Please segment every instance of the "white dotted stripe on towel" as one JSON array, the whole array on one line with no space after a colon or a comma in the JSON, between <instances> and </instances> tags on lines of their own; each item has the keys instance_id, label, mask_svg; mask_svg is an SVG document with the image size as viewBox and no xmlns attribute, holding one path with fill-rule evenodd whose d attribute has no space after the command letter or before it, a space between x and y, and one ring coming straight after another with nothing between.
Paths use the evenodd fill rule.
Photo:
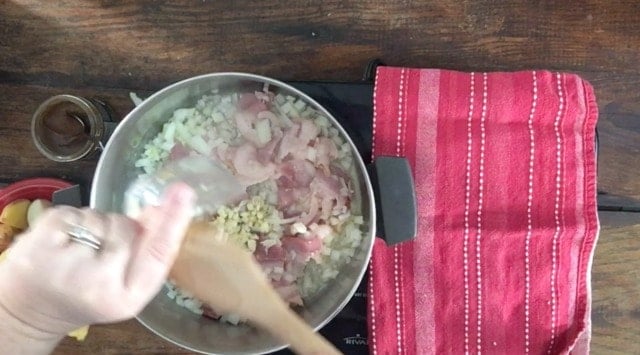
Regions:
<instances>
[{"instance_id":1,"label":"white dotted stripe on towel","mask_svg":"<svg viewBox=\"0 0 640 355\"><path fill-rule=\"evenodd\" d=\"M404 104L404 118L402 142L402 156L406 156L406 140L408 123L408 118L409 114L408 107L409 85L410 73L409 70L405 75L405 81L404 88L405 86Z\"/></svg>"},{"instance_id":2,"label":"white dotted stripe on towel","mask_svg":"<svg viewBox=\"0 0 640 355\"><path fill-rule=\"evenodd\" d=\"M395 309L396 321L397 353L401 355L403 350L402 345L402 339L403 335L402 330L401 303L400 265L399 264L399 246L393 247L394 273ZM405 70L403 67L400 72L399 88L398 93L398 113L397 128L396 155L400 156L402 152L402 148L403 114L403 100L405 85L404 78L405 74Z\"/></svg>"},{"instance_id":3,"label":"white dotted stripe on towel","mask_svg":"<svg viewBox=\"0 0 640 355\"><path fill-rule=\"evenodd\" d=\"M374 86L378 83L379 72L377 69L374 81L373 102L373 108L372 131L372 147L371 160L373 161L375 157L376 142L377 122L377 87Z\"/></svg>"},{"instance_id":4,"label":"white dotted stripe on towel","mask_svg":"<svg viewBox=\"0 0 640 355\"><path fill-rule=\"evenodd\" d=\"M406 343L407 335L405 327L405 319L404 294L405 290L402 286L400 289L400 295L401 307L400 311L401 323L400 323L402 334L402 347L403 353L406 353ZM397 246L399 254L398 257L398 261L399 265L403 266L403 249L399 246ZM404 268L400 267L400 285L403 286L404 284Z\"/></svg>"},{"instance_id":5,"label":"white dotted stripe on towel","mask_svg":"<svg viewBox=\"0 0 640 355\"><path fill-rule=\"evenodd\" d=\"M394 265L394 276L395 298L396 327L397 347L397 354L402 354L402 344L401 321L400 293L399 277L398 256L398 246L393 247Z\"/></svg>"},{"instance_id":6,"label":"white dotted stripe on towel","mask_svg":"<svg viewBox=\"0 0 640 355\"><path fill-rule=\"evenodd\" d=\"M397 128L396 151L396 155L399 156L401 155L402 138L403 126L403 106L404 86L404 82L405 70L406 69L402 68L400 74L399 90L398 103L398 115Z\"/></svg>"},{"instance_id":7,"label":"white dotted stripe on towel","mask_svg":"<svg viewBox=\"0 0 640 355\"><path fill-rule=\"evenodd\" d=\"M408 103L410 70L405 71L404 92L404 118L402 142L402 156L406 157L406 135L408 124L407 126L409 112L408 109ZM401 310L401 317L402 321L401 325L403 337L403 347L405 354L407 349L406 342L407 336L406 329L404 300L405 300L405 291L403 287L400 288L402 305ZM400 269L400 284L404 286L404 276L405 270L402 266ZM403 258L404 250L400 247L399 254L399 259L398 261L401 266L403 265Z\"/></svg>"},{"instance_id":8,"label":"white dotted stripe on towel","mask_svg":"<svg viewBox=\"0 0 640 355\"><path fill-rule=\"evenodd\" d=\"M529 309L530 305L530 261L529 257L530 249L530 242L532 234L532 210L533 190L535 144L534 127L533 125L537 102L537 81L536 72L533 70L533 96L531 109L528 121L528 127L530 142L528 181L527 208L527 230L525 240L525 301L524 305L525 323L525 353L529 353L530 329Z\"/></svg>"},{"instance_id":9,"label":"white dotted stripe on towel","mask_svg":"<svg viewBox=\"0 0 640 355\"><path fill-rule=\"evenodd\" d=\"M374 267L373 263L373 258L371 258L369 268L369 286L368 295L370 304L371 324L371 335L372 353L373 355L377 354L376 329L375 303L374 292L374 273L373 269Z\"/></svg>"},{"instance_id":10,"label":"white dotted stripe on towel","mask_svg":"<svg viewBox=\"0 0 640 355\"><path fill-rule=\"evenodd\" d=\"M375 292L374 287L374 259L372 254L369 267L369 284L368 297L370 298L371 332L371 339L372 355L377 355L376 317L375 300L374 296ZM377 109L376 94L377 88L374 87L373 98L373 109L372 132L372 154L371 159L373 162L375 155L375 143L377 120ZM379 71L376 71L374 85L377 85L378 81Z\"/></svg>"},{"instance_id":11,"label":"white dotted stripe on towel","mask_svg":"<svg viewBox=\"0 0 640 355\"><path fill-rule=\"evenodd\" d=\"M470 198L470 185L472 149L472 119L474 104L474 96L475 72L470 73L470 85L469 110L467 124L467 146L466 169L465 194L464 228L463 243L463 263L464 285L464 343L465 353L469 354L469 314L470 310L469 271L468 253L469 235L469 220Z\"/></svg>"},{"instance_id":12,"label":"white dotted stripe on towel","mask_svg":"<svg viewBox=\"0 0 640 355\"><path fill-rule=\"evenodd\" d=\"M482 283L481 260L481 247L482 225L482 217L484 185L484 170L485 142L486 136L485 125L487 105L487 97L488 93L487 84L488 80L486 71L483 75L483 91L480 128L481 135L480 140L479 182L478 202L477 221L476 250L476 265L477 287L477 339L476 341L478 354L481 354L482 350L481 342L482 338Z\"/></svg>"},{"instance_id":13,"label":"white dotted stripe on towel","mask_svg":"<svg viewBox=\"0 0 640 355\"><path fill-rule=\"evenodd\" d=\"M556 140L556 167L554 216L555 228L552 243L552 258L551 281L551 337L547 351L550 355L555 344L557 316L557 292L556 288L557 280L557 243L560 232L560 203L561 181L561 153L562 143L560 129L560 125L562 113L564 106L564 98L560 73L556 73L556 77L559 101L558 111L554 123L554 129Z\"/></svg>"}]
</instances>

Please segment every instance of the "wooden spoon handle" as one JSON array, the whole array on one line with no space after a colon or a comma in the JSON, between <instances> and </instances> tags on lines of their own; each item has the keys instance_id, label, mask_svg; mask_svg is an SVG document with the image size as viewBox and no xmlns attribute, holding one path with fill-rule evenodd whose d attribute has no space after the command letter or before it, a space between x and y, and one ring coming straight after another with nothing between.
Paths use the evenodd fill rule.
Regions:
<instances>
[{"instance_id":1,"label":"wooden spoon handle","mask_svg":"<svg viewBox=\"0 0 640 355\"><path fill-rule=\"evenodd\" d=\"M255 321L270 331L275 336L289 343L291 348L298 354L303 355L338 355L342 353L323 337L317 333L296 314L286 306L282 308L278 307L273 307L268 318L255 319Z\"/></svg>"}]
</instances>

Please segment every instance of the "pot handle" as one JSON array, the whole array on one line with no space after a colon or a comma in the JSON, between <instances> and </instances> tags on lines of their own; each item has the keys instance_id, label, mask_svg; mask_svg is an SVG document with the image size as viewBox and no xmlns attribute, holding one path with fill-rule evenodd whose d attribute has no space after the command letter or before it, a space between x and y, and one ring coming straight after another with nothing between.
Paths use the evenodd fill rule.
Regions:
<instances>
[{"instance_id":1,"label":"pot handle","mask_svg":"<svg viewBox=\"0 0 640 355\"><path fill-rule=\"evenodd\" d=\"M407 159L401 157L381 156L376 158L368 168L369 175L375 197L377 225L377 236L384 240L388 246L411 240L415 238L417 231L417 204L413 178L410 166Z\"/></svg>"},{"instance_id":2,"label":"pot handle","mask_svg":"<svg viewBox=\"0 0 640 355\"><path fill-rule=\"evenodd\" d=\"M120 122L118 121L114 121L115 114L112 108L105 101L97 99L91 99L101 105L99 106L103 113L104 132L102 137L100 141L102 150L104 148L110 139ZM135 107L140 105L143 100L135 93L131 92L129 96Z\"/></svg>"},{"instance_id":3,"label":"pot handle","mask_svg":"<svg viewBox=\"0 0 640 355\"><path fill-rule=\"evenodd\" d=\"M93 103L100 113L102 118L104 130L99 143L100 150L103 150L106 145L113 134L115 130L119 123L120 122L114 121L115 113L111 106L105 101L99 98L89 98L88 100Z\"/></svg>"}]
</instances>

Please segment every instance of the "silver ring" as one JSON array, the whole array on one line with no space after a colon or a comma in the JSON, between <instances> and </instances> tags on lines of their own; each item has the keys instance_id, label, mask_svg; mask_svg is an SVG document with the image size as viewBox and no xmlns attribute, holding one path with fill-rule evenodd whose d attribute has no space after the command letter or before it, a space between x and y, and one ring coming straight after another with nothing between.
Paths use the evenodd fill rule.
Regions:
<instances>
[{"instance_id":1,"label":"silver ring","mask_svg":"<svg viewBox=\"0 0 640 355\"><path fill-rule=\"evenodd\" d=\"M98 250L101 248L101 243L99 239L91 232L87 229L83 227L78 225L72 224L66 232L69 236L71 241L76 242L85 246Z\"/></svg>"}]
</instances>

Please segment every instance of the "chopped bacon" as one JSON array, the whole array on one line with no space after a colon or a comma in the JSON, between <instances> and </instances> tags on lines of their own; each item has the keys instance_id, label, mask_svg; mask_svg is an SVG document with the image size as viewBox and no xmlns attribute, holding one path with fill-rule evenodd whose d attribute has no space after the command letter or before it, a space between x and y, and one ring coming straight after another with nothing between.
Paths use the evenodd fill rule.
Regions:
<instances>
[{"instance_id":1,"label":"chopped bacon","mask_svg":"<svg viewBox=\"0 0 640 355\"><path fill-rule=\"evenodd\" d=\"M303 305L302 300L295 282L301 276L308 261L321 249L322 245L321 237L314 235L306 238L293 236L287 236L281 239L282 245L279 249L275 249L273 258L282 256L284 260L283 265L279 259L277 265L275 260L267 261L265 251L260 249L255 251L261 255L259 259L264 260L260 262L263 267L274 269L284 265L282 274L271 271L270 275L272 284L274 288L287 303L295 305ZM275 245L270 248L276 248Z\"/></svg>"},{"instance_id":2,"label":"chopped bacon","mask_svg":"<svg viewBox=\"0 0 640 355\"><path fill-rule=\"evenodd\" d=\"M254 94L257 99L266 103L270 103L275 95L275 94L271 92L257 91L255 91Z\"/></svg>"},{"instance_id":3,"label":"chopped bacon","mask_svg":"<svg viewBox=\"0 0 640 355\"><path fill-rule=\"evenodd\" d=\"M343 195L348 192L343 189L344 181L334 175L326 175L318 170L310 186L312 193L311 200L309 204L309 213L301 215L301 220L304 224L315 222L321 219L325 221L330 218L335 208L342 209L347 202L347 197Z\"/></svg>"},{"instance_id":4,"label":"chopped bacon","mask_svg":"<svg viewBox=\"0 0 640 355\"><path fill-rule=\"evenodd\" d=\"M274 245L267 248L260 242L259 242L254 253L254 257L263 270L267 273L267 276L273 280L280 280L285 267L286 257L286 252L280 245Z\"/></svg>"},{"instance_id":5,"label":"chopped bacon","mask_svg":"<svg viewBox=\"0 0 640 355\"><path fill-rule=\"evenodd\" d=\"M253 126L257 119L255 115L249 112L244 111L242 112L237 112L234 116L238 131L244 138L259 147L263 146L258 137L258 134L256 130Z\"/></svg>"},{"instance_id":6,"label":"chopped bacon","mask_svg":"<svg viewBox=\"0 0 640 355\"><path fill-rule=\"evenodd\" d=\"M269 111L265 101L257 99L256 95L248 94L243 94L238 101L238 109L234 115L234 119L239 133L247 140L259 147L265 146L268 142L261 142L254 126L258 121L269 120L272 134L280 129L272 129L280 126L280 122L275 114Z\"/></svg>"},{"instance_id":7,"label":"chopped bacon","mask_svg":"<svg viewBox=\"0 0 640 355\"><path fill-rule=\"evenodd\" d=\"M316 125L310 120L302 120L300 124L300 131L298 137L303 145L308 145L311 141L317 137L320 132L320 130L317 125Z\"/></svg>"},{"instance_id":8,"label":"chopped bacon","mask_svg":"<svg viewBox=\"0 0 640 355\"><path fill-rule=\"evenodd\" d=\"M272 127L278 127L282 126L282 122L273 112L266 110L268 111L262 111L257 114L257 118L261 120L264 119L268 119L270 122Z\"/></svg>"},{"instance_id":9,"label":"chopped bacon","mask_svg":"<svg viewBox=\"0 0 640 355\"><path fill-rule=\"evenodd\" d=\"M232 159L233 167L235 168L239 182L247 186L262 182L272 178L275 172L275 166L271 163L263 165L258 161L256 148L250 144L245 144L238 147Z\"/></svg>"},{"instance_id":10,"label":"chopped bacon","mask_svg":"<svg viewBox=\"0 0 640 355\"><path fill-rule=\"evenodd\" d=\"M322 246L322 242L319 237L309 238L305 238L288 236L283 238L282 237L282 242L283 248L290 251L294 251L301 254L310 254L316 252L320 250Z\"/></svg>"},{"instance_id":11,"label":"chopped bacon","mask_svg":"<svg viewBox=\"0 0 640 355\"><path fill-rule=\"evenodd\" d=\"M233 164L233 158L237 150L237 147L227 147L221 145L214 149L212 153L212 157L217 160L223 162L228 168L232 168Z\"/></svg>"},{"instance_id":12,"label":"chopped bacon","mask_svg":"<svg viewBox=\"0 0 640 355\"><path fill-rule=\"evenodd\" d=\"M256 251L254 253L255 258L258 262L269 261L284 261L286 254L284 249L280 246L276 245L266 248L262 243L258 243L256 247Z\"/></svg>"},{"instance_id":13,"label":"chopped bacon","mask_svg":"<svg viewBox=\"0 0 640 355\"><path fill-rule=\"evenodd\" d=\"M282 164L279 169L281 176L278 181L283 188L294 188L307 187L311 182L314 179L316 171L312 163L308 161L296 159L297 160L291 160Z\"/></svg>"},{"instance_id":14,"label":"chopped bacon","mask_svg":"<svg viewBox=\"0 0 640 355\"><path fill-rule=\"evenodd\" d=\"M285 209L296 203L297 199L296 198L295 190L291 188L279 188L278 191L278 207L281 209ZM284 180L284 177L279 178Z\"/></svg>"},{"instance_id":15,"label":"chopped bacon","mask_svg":"<svg viewBox=\"0 0 640 355\"><path fill-rule=\"evenodd\" d=\"M285 209L301 201L306 200L309 194L309 184L313 181L315 174L315 169L310 162L302 160L291 160L281 165L279 169L280 176L277 181L278 191L278 206Z\"/></svg>"},{"instance_id":16,"label":"chopped bacon","mask_svg":"<svg viewBox=\"0 0 640 355\"><path fill-rule=\"evenodd\" d=\"M299 204L295 204L286 208L282 211L284 219L290 221L290 223L292 223L298 221L302 212L304 212L304 208Z\"/></svg>"},{"instance_id":17,"label":"chopped bacon","mask_svg":"<svg viewBox=\"0 0 640 355\"><path fill-rule=\"evenodd\" d=\"M302 150L304 147L297 138L297 136L300 130L300 124L295 124L285 131L284 135L281 141L280 148L278 154L278 160L282 160L284 158L288 155L296 151Z\"/></svg>"},{"instance_id":18,"label":"chopped bacon","mask_svg":"<svg viewBox=\"0 0 640 355\"><path fill-rule=\"evenodd\" d=\"M245 93L240 95L237 104L237 108L241 111L245 111L250 113L255 116L258 112L264 111L268 109L266 102L257 98L255 94L251 93Z\"/></svg>"},{"instance_id":19,"label":"chopped bacon","mask_svg":"<svg viewBox=\"0 0 640 355\"><path fill-rule=\"evenodd\" d=\"M267 164L271 162L276 162L276 152L280 143L282 136L282 132L278 130L274 130L272 139L263 147L258 149L257 155L258 161L262 164Z\"/></svg>"},{"instance_id":20,"label":"chopped bacon","mask_svg":"<svg viewBox=\"0 0 640 355\"><path fill-rule=\"evenodd\" d=\"M203 316L216 320L218 320L221 316L217 313L209 306L205 304L203 304L202 307L203 312Z\"/></svg>"},{"instance_id":21,"label":"chopped bacon","mask_svg":"<svg viewBox=\"0 0 640 355\"><path fill-rule=\"evenodd\" d=\"M318 166L322 169L324 173L328 175L331 173L330 168L332 160L338 157L338 151L333 141L325 137L320 137L317 141L315 145L316 153L316 161Z\"/></svg>"},{"instance_id":22,"label":"chopped bacon","mask_svg":"<svg viewBox=\"0 0 640 355\"><path fill-rule=\"evenodd\" d=\"M294 158L302 159L306 158L308 148L311 141L316 138L319 133L318 127L311 120L304 120L300 121L298 120L287 130L285 132L280 147L278 158L281 160L290 155Z\"/></svg>"},{"instance_id":23,"label":"chopped bacon","mask_svg":"<svg viewBox=\"0 0 640 355\"><path fill-rule=\"evenodd\" d=\"M313 224L309 226L309 230L314 234L321 239L323 239L330 235L332 232L332 228L328 225L324 224L320 224L320 225L313 223L315 224Z\"/></svg>"},{"instance_id":24,"label":"chopped bacon","mask_svg":"<svg viewBox=\"0 0 640 355\"><path fill-rule=\"evenodd\" d=\"M281 209L285 209L294 205L299 201L303 200L307 196L309 195L310 191L308 187L292 188L278 187L278 207ZM278 181L279 185L281 179L287 179L282 176Z\"/></svg>"},{"instance_id":25,"label":"chopped bacon","mask_svg":"<svg viewBox=\"0 0 640 355\"><path fill-rule=\"evenodd\" d=\"M190 155L190 149L189 149L181 143L176 143L172 148L170 151L169 156L169 160L174 161L179 160L186 157Z\"/></svg>"},{"instance_id":26,"label":"chopped bacon","mask_svg":"<svg viewBox=\"0 0 640 355\"><path fill-rule=\"evenodd\" d=\"M286 281L293 282L300 276L303 274L307 261L312 257L312 253L297 253L294 251L290 251L288 257L285 263L285 273L283 276L283 281L286 282Z\"/></svg>"},{"instance_id":27,"label":"chopped bacon","mask_svg":"<svg viewBox=\"0 0 640 355\"><path fill-rule=\"evenodd\" d=\"M335 164L330 164L329 169L330 167L330 173L335 176L339 178L344 180L344 181L347 185L348 186L351 180L351 178L342 168Z\"/></svg>"},{"instance_id":28,"label":"chopped bacon","mask_svg":"<svg viewBox=\"0 0 640 355\"><path fill-rule=\"evenodd\" d=\"M309 209L300 216L300 222L306 225L308 225L312 223L318 219L319 215L320 208L320 204L319 199L315 196L311 196L309 203Z\"/></svg>"},{"instance_id":29,"label":"chopped bacon","mask_svg":"<svg viewBox=\"0 0 640 355\"><path fill-rule=\"evenodd\" d=\"M326 175L323 173L317 173L311 185L312 190L319 196L323 198L334 198L341 194L342 185L340 181L336 176L330 175Z\"/></svg>"},{"instance_id":30,"label":"chopped bacon","mask_svg":"<svg viewBox=\"0 0 640 355\"><path fill-rule=\"evenodd\" d=\"M280 165L280 176L277 181L278 191L278 206L285 212L287 218L294 216L297 211L301 212L297 220L306 225L322 220L327 220L334 214L334 209L343 210L348 202L349 190L344 188L345 184L344 180L334 175L326 175L320 170L313 171L312 164L307 161L291 160Z\"/></svg>"},{"instance_id":31,"label":"chopped bacon","mask_svg":"<svg viewBox=\"0 0 640 355\"><path fill-rule=\"evenodd\" d=\"M285 263L284 259L282 260L268 260L260 261L259 264L264 271L268 271L273 272L274 269L279 268L283 269L284 271Z\"/></svg>"}]
</instances>

